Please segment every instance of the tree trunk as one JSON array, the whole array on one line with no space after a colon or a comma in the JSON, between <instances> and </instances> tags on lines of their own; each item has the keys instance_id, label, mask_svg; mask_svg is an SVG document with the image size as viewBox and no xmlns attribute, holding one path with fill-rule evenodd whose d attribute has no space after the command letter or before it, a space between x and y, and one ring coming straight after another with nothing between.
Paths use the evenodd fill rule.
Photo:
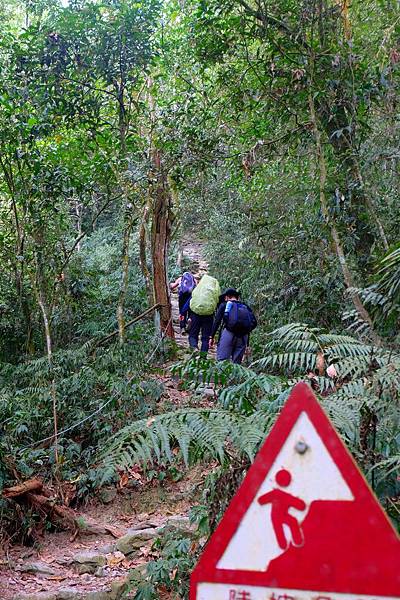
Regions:
<instances>
[{"instance_id":1,"label":"tree trunk","mask_svg":"<svg viewBox=\"0 0 400 600\"><path fill-rule=\"evenodd\" d=\"M38 298L38 303L42 313L44 328L46 344L47 354L48 360L51 365L52 361L52 343L49 314L47 314L47 310L43 296L41 290L39 289L37 294Z\"/></svg>"},{"instance_id":2,"label":"tree trunk","mask_svg":"<svg viewBox=\"0 0 400 600\"><path fill-rule=\"evenodd\" d=\"M76 248L79 253L81 249L82 229L82 225L83 207L82 202L81 204L77 198L76 197L74 204L75 213L76 219L77 234L78 240Z\"/></svg>"},{"instance_id":3,"label":"tree trunk","mask_svg":"<svg viewBox=\"0 0 400 600\"><path fill-rule=\"evenodd\" d=\"M54 435L55 460L56 468L59 462L58 457L58 426L57 403L57 395L53 367L53 354L51 330L50 324L51 316L47 308L42 260L39 250L36 254L36 281L34 281L34 287L36 294L38 303L42 314L45 336L48 362L50 370L53 375L50 387L50 394L52 401Z\"/></svg>"},{"instance_id":4,"label":"tree trunk","mask_svg":"<svg viewBox=\"0 0 400 600\"><path fill-rule=\"evenodd\" d=\"M358 181L360 187L359 190L360 193L363 197L365 204L375 223L376 228L382 245L386 253L389 250L389 246L382 222L380 220L372 199L365 189L364 181L357 158L353 156L353 171L355 176Z\"/></svg>"},{"instance_id":5,"label":"tree trunk","mask_svg":"<svg viewBox=\"0 0 400 600\"><path fill-rule=\"evenodd\" d=\"M367 310L364 306L358 293L354 291L355 283L353 276L348 266L343 248L338 231L333 220L329 215L328 205L326 199L325 191L327 176L327 172L324 152L322 147L321 134L318 125L313 97L310 91L309 99L310 118L313 128L316 145L316 152L319 171L319 194L321 210L325 220L329 227L334 244L335 249L347 288L353 288L351 294L351 298L357 312L362 320L368 324L374 343L379 344L381 343L379 336L375 333L372 320Z\"/></svg>"},{"instance_id":6,"label":"tree trunk","mask_svg":"<svg viewBox=\"0 0 400 600\"><path fill-rule=\"evenodd\" d=\"M26 481L20 484L10 487L3 489L2 494L4 498L12 498L17 497L24 494L28 492L37 491L41 491L43 487L43 482L41 479L33 478Z\"/></svg>"},{"instance_id":7,"label":"tree trunk","mask_svg":"<svg viewBox=\"0 0 400 600\"><path fill-rule=\"evenodd\" d=\"M125 204L124 209L124 217L123 240L121 256L121 267L122 273L116 313L119 333L119 344L122 346L125 342L125 305L129 281L129 252L130 240L133 224L133 207L129 200L129 186L123 173L119 175L120 182L123 192L123 196ZM127 146L126 139L128 128L127 114L125 104L125 83L121 73L121 81L115 84L118 104L118 120L120 147L120 162L124 171L128 168L127 156Z\"/></svg>"},{"instance_id":8,"label":"tree trunk","mask_svg":"<svg viewBox=\"0 0 400 600\"><path fill-rule=\"evenodd\" d=\"M119 334L119 341L120 345L123 345L125 341L125 305L129 280L129 255L130 239L133 223L132 206L128 203L125 209L123 244L121 258L121 267L122 269L121 282L118 299L117 308L117 318Z\"/></svg>"},{"instance_id":9,"label":"tree trunk","mask_svg":"<svg viewBox=\"0 0 400 600\"><path fill-rule=\"evenodd\" d=\"M145 282L147 296L150 307L154 302L152 285L151 280L151 273L147 261L148 230L149 226L150 208L149 199L144 209L139 234L139 260L141 269Z\"/></svg>"},{"instance_id":10,"label":"tree trunk","mask_svg":"<svg viewBox=\"0 0 400 600\"><path fill-rule=\"evenodd\" d=\"M152 216L152 254L153 276L154 302L161 305L160 314L160 326L162 331L170 338L174 338L174 334L169 286L167 274L167 265L171 231L171 197L166 176L162 171L161 160L161 153L157 148L151 151L152 157L153 168L151 192L153 197Z\"/></svg>"},{"instance_id":11,"label":"tree trunk","mask_svg":"<svg viewBox=\"0 0 400 600\"><path fill-rule=\"evenodd\" d=\"M172 197L168 182L167 175L163 169L160 149L156 148L154 143L153 132L156 126L156 115L154 99L152 92L153 82L150 76L147 81L149 110L150 111L151 129L149 133L149 157L151 165L149 176L149 197L151 204L152 229L151 234L151 252L153 276L153 302L160 305L160 312L155 314L155 323L157 328L157 321L159 316L159 326L161 333L174 339L174 332L172 320L172 313L169 284L167 273L168 253L171 235L172 207Z\"/></svg>"}]
</instances>

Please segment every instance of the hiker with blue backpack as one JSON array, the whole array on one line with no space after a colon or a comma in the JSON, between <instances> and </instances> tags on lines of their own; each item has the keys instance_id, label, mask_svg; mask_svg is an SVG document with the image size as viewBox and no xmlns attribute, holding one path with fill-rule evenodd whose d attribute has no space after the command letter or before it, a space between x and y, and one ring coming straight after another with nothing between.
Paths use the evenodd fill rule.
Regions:
<instances>
[{"instance_id":1,"label":"hiker with blue backpack","mask_svg":"<svg viewBox=\"0 0 400 600\"><path fill-rule=\"evenodd\" d=\"M170 284L170 289L174 290L178 287L178 298L180 326L181 333L184 333L187 325L189 308L189 303L193 291L196 286L196 281L192 273L188 272L184 272L174 283Z\"/></svg>"},{"instance_id":2,"label":"hiker with blue backpack","mask_svg":"<svg viewBox=\"0 0 400 600\"><path fill-rule=\"evenodd\" d=\"M249 334L254 330L257 325L257 321L251 308L246 304L240 301L240 294L235 288L227 288L220 297L220 303L213 323L210 342L212 347L217 332L220 331L219 339L217 347L217 361L229 360L239 365L242 361L249 342Z\"/></svg>"}]
</instances>

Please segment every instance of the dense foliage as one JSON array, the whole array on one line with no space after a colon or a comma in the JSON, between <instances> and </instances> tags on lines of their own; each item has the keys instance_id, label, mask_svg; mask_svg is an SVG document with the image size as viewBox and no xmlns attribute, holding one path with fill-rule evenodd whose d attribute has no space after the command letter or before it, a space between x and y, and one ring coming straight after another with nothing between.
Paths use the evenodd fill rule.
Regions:
<instances>
[{"instance_id":1,"label":"dense foliage","mask_svg":"<svg viewBox=\"0 0 400 600\"><path fill-rule=\"evenodd\" d=\"M0 0L0 76L0 486L38 474L57 486L70 481L76 488L76 502L137 464L190 465L197 461L218 463L202 505L194 508L200 538L212 530L275 419L294 382L307 377L390 515L399 523L399 421L400 363L399 332L400 282L399 122L400 10L396 0L283 0L259 2L251 0L69 0ZM173 367L192 395L179 409L158 402L164 393L156 372L166 355L165 337L171 334L171 312L167 280L179 274L181 243L200 240L212 274L224 285L237 286L260 320L245 367L194 358ZM187 573L195 559L188 538L166 540L145 579L138 577L138 598L154 598L160 584L187 595ZM16 536L18 515L12 503L0 500L7 536ZM207 381L216 387L212 406L200 408L196 404ZM335 377L327 377L327 367L334 365ZM27 519L21 537L31 530ZM129 323L148 309L144 319Z\"/></svg>"}]
</instances>

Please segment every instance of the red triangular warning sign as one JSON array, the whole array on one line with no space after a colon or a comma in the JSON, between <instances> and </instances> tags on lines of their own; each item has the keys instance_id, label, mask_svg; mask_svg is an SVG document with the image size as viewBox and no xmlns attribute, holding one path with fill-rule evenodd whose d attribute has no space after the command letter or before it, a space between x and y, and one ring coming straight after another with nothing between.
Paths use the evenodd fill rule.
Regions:
<instances>
[{"instance_id":1,"label":"red triangular warning sign","mask_svg":"<svg viewBox=\"0 0 400 600\"><path fill-rule=\"evenodd\" d=\"M357 600L380 597L400 598L400 540L358 468L307 384L301 383L295 387L242 484L209 542L191 577L191 600Z\"/></svg>"}]
</instances>

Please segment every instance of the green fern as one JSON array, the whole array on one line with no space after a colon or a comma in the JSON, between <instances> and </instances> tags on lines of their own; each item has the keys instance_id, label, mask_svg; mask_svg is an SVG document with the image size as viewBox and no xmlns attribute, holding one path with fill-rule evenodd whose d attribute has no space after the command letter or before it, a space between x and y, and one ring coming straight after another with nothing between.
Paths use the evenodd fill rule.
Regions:
<instances>
[{"instance_id":1,"label":"green fern","mask_svg":"<svg viewBox=\"0 0 400 600\"><path fill-rule=\"evenodd\" d=\"M386 254L377 265L377 271L376 275L377 279L377 284L376 288L378 292L387 298L387 310L392 310L396 304L398 306L400 298L400 243L395 248Z\"/></svg>"},{"instance_id":2,"label":"green fern","mask_svg":"<svg viewBox=\"0 0 400 600\"><path fill-rule=\"evenodd\" d=\"M252 363L251 368L195 358L174 367L188 385L201 386L205 383L213 385L218 393L217 406L205 409L183 409L136 422L124 428L113 437L102 453L101 459L107 469L128 469L135 464L146 464L158 461L163 463L181 459L187 465L200 460L216 460L223 465L245 458L252 460L295 383L305 378L307 370L316 368L316 357L323 358L325 366L335 365L337 376L332 378L321 373L316 379L321 397L321 403L367 473L376 465L377 476L372 475L372 483L381 486L378 491L382 497L392 494L396 486L394 471L400 452L400 410L400 355L384 348L378 348L348 335L327 333L300 323L294 323L271 332L265 351L265 357Z\"/></svg>"},{"instance_id":3,"label":"green fern","mask_svg":"<svg viewBox=\"0 0 400 600\"><path fill-rule=\"evenodd\" d=\"M388 459L382 461L374 465L372 469L380 469L384 468L385 475L396 474L399 472L400 466L400 453Z\"/></svg>"},{"instance_id":4,"label":"green fern","mask_svg":"<svg viewBox=\"0 0 400 600\"><path fill-rule=\"evenodd\" d=\"M327 364L333 364L343 377L353 373L360 368L366 370L373 360L383 364L389 352L365 343L350 336L330 334L324 332L317 328L311 328L301 323L293 323L273 331L270 335L271 341L265 346L265 357L256 361L251 365L253 369L259 370L272 369L284 370L290 373L299 372L303 374L309 370L315 370L318 353L322 356ZM359 363L362 363L362 367L358 367Z\"/></svg>"},{"instance_id":5,"label":"green fern","mask_svg":"<svg viewBox=\"0 0 400 600\"><path fill-rule=\"evenodd\" d=\"M385 326L393 319L395 324L400 308L400 244L397 244L394 248L385 255L377 264L375 268L375 275L373 284L365 288L348 290L351 292L357 292L377 322ZM344 316L349 323L349 328L355 332L362 330L365 323L360 322L358 315L353 310Z\"/></svg>"},{"instance_id":6,"label":"green fern","mask_svg":"<svg viewBox=\"0 0 400 600\"><path fill-rule=\"evenodd\" d=\"M398 493L398 483L395 478L395 469L399 467L400 437L400 354L387 348L375 347L349 335L338 335L324 332L303 324L295 323L274 331L270 335L271 339L266 348L264 358L253 363L252 368L264 374L272 369L281 373L288 373L295 377L289 383L294 383L304 378L306 371L315 369L317 353L322 355L325 365L334 364L337 376L333 379L321 374L316 378L322 403L334 423L366 471L372 473L370 482L377 486L378 493L384 497Z\"/></svg>"},{"instance_id":7,"label":"green fern","mask_svg":"<svg viewBox=\"0 0 400 600\"><path fill-rule=\"evenodd\" d=\"M176 364L172 368L172 372L179 374L186 384L197 390L201 391L205 383L219 389L218 397L219 403L224 409L233 409L250 414L256 409L261 398L279 393L282 387L280 378L272 375L262 374L241 365L226 361L217 362L211 359L194 356L186 362Z\"/></svg>"},{"instance_id":8,"label":"green fern","mask_svg":"<svg viewBox=\"0 0 400 600\"><path fill-rule=\"evenodd\" d=\"M218 408L213 409L184 409L159 415L152 418L138 421L123 428L106 447L100 457L106 466L112 465L123 470L128 469L135 464L146 465L155 461L164 461L171 462L177 458L177 451L187 466L203 459L215 459L224 464L232 454L248 456L252 460L259 445L272 425L274 416L263 410L257 411L248 417Z\"/></svg>"}]
</instances>

